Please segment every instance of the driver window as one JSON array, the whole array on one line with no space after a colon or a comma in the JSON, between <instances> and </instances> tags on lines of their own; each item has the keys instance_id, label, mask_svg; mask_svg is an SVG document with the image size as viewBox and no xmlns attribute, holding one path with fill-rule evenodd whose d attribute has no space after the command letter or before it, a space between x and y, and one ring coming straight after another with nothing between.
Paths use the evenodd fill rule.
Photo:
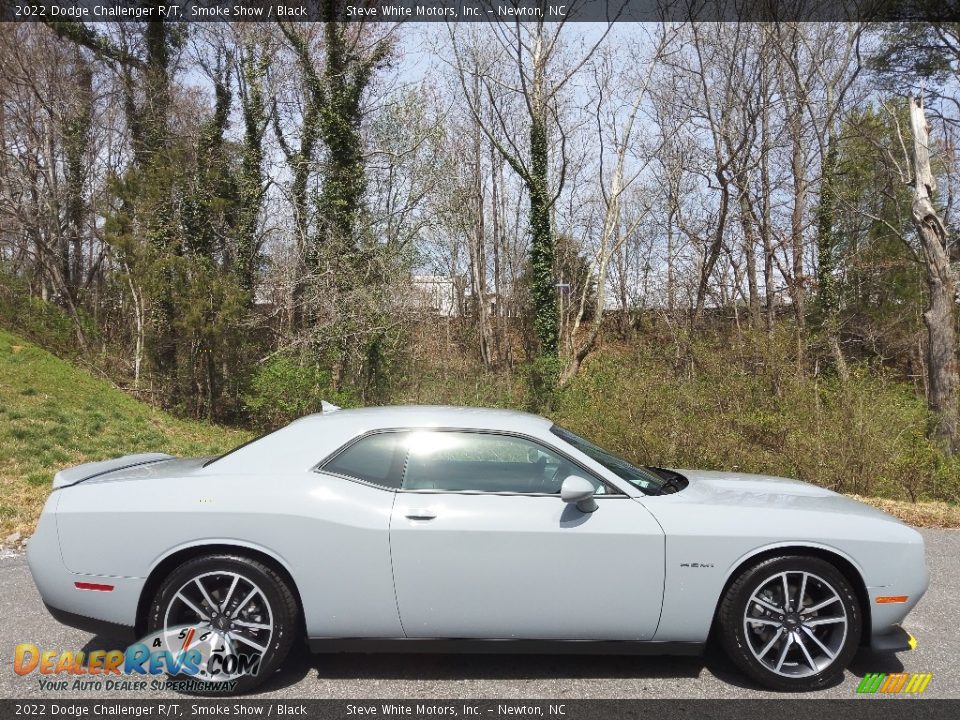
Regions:
<instances>
[{"instance_id":1,"label":"driver window","mask_svg":"<svg viewBox=\"0 0 960 720\"><path fill-rule=\"evenodd\" d=\"M409 452L402 488L408 490L422 490L527 493L559 493L563 479L572 474L584 475L585 473L558 454L540 444L518 437L476 432L414 431L405 438ZM587 478L598 487L598 494L604 491L603 485L592 478Z\"/></svg>"}]
</instances>

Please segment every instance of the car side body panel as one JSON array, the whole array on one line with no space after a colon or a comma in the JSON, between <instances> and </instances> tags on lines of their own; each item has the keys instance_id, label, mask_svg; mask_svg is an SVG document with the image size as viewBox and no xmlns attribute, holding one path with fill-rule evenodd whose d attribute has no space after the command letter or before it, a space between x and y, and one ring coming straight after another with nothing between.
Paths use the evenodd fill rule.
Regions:
<instances>
[{"instance_id":1,"label":"car side body panel","mask_svg":"<svg viewBox=\"0 0 960 720\"><path fill-rule=\"evenodd\" d=\"M543 639L550 640L651 640L657 628L663 589L663 534L655 519L626 496L598 497L598 510L586 514L555 496L479 494L432 492L402 492L397 495L391 527L391 545L397 598L405 635L411 638Z\"/></svg>"},{"instance_id":2,"label":"car side body panel","mask_svg":"<svg viewBox=\"0 0 960 720\"><path fill-rule=\"evenodd\" d=\"M193 477L97 483L63 490L56 515L65 567L72 573L145 579L159 563L172 553L187 547L217 545L255 548L277 559L295 580L303 603L308 633L315 637L399 637L401 632L393 590L388 531L393 492L307 471L275 475L266 480L257 476L205 476L202 482ZM93 542L92 529L99 538L116 538L118 542ZM71 538L91 538L86 542L70 542ZM130 607L122 614L130 620ZM101 618L119 623L121 618Z\"/></svg>"},{"instance_id":3,"label":"car side body panel","mask_svg":"<svg viewBox=\"0 0 960 720\"><path fill-rule=\"evenodd\" d=\"M661 524L666 536L664 608L656 638L680 641L704 638L712 623L714 610L730 577L754 558L769 552L798 553L806 551L823 552L845 559L861 577L871 603L872 632L881 632L902 620L925 592L928 582L922 535L889 515L833 492L793 480L740 474L677 470L690 478L690 487L679 493L640 500ZM877 605L872 602L879 595L907 595L910 601L891 605Z\"/></svg>"}]
</instances>

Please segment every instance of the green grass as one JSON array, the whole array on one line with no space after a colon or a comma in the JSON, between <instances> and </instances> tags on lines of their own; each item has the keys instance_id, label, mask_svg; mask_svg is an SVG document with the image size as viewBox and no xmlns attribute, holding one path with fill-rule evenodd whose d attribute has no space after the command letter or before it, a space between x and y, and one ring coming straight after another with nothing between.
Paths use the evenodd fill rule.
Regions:
<instances>
[{"instance_id":1,"label":"green grass","mask_svg":"<svg viewBox=\"0 0 960 720\"><path fill-rule=\"evenodd\" d=\"M0 330L0 541L13 531L30 532L49 493L53 474L64 467L139 452L163 452L183 456L207 455L222 452L247 440L251 433L198 422L178 419L126 394L109 383L5 331Z\"/></svg>"}]
</instances>

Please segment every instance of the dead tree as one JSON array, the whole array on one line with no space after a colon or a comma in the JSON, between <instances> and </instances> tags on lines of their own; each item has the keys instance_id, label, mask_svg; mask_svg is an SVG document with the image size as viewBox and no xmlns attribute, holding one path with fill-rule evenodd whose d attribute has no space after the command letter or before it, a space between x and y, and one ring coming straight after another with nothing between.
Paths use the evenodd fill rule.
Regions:
<instances>
[{"instance_id":1,"label":"dead tree","mask_svg":"<svg viewBox=\"0 0 960 720\"><path fill-rule=\"evenodd\" d=\"M955 276L948 259L946 229L931 199L936 190L936 183L931 169L929 151L929 126L926 120L922 97L910 98L910 118L913 142L912 171L914 194L911 211L912 221L917 233L923 255L928 293L928 306L923 316L928 335L927 350L928 394L928 407L934 415L934 425L930 434L941 443L948 454L954 454L960 445L958 441L958 419L957 398L958 374L956 353Z\"/></svg>"}]
</instances>

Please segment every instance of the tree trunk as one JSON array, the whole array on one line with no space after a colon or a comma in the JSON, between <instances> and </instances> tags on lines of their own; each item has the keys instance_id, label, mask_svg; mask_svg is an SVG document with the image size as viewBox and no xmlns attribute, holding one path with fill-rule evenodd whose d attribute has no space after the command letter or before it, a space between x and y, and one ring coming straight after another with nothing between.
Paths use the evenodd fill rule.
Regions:
<instances>
[{"instance_id":1,"label":"tree trunk","mask_svg":"<svg viewBox=\"0 0 960 720\"><path fill-rule=\"evenodd\" d=\"M695 329L701 327L705 310L706 295L709 287L709 282L721 254L729 207L730 194L729 181L724 168L718 167L715 172L720 188L720 199L717 223L711 242L706 252L701 270L697 289L695 309L692 324Z\"/></svg>"},{"instance_id":2,"label":"tree trunk","mask_svg":"<svg viewBox=\"0 0 960 720\"><path fill-rule=\"evenodd\" d=\"M761 181L761 207L760 230L764 256L764 272L766 319L766 329L768 334L772 334L774 329L776 316L776 292L774 276L774 250L771 234L772 230L771 207L771 188L769 164L769 154L771 149L769 139L769 94L767 94L761 116L761 155L760 159Z\"/></svg>"},{"instance_id":3,"label":"tree trunk","mask_svg":"<svg viewBox=\"0 0 960 720\"><path fill-rule=\"evenodd\" d=\"M264 158L263 142L268 120L263 84L271 61L269 53L258 43L250 42L241 50L240 73L243 80L241 100L244 130L239 182L240 186L240 202L237 238L237 273L241 287L246 291L248 304L252 305L260 245L258 234L258 224L264 196L263 166Z\"/></svg>"},{"instance_id":4,"label":"tree trunk","mask_svg":"<svg viewBox=\"0 0 960 720\"><path fill-rule=\"evenodd\" d=\"M817 250L818 254L817 279L817 313L821 331L825 334L828 345L833 355L838 375L845 383L849 378L849 371L840 344L840 305L835 272L838 264L837 251L837 240L833 225L836 208L836 181L838 158L836 143L831 130L828 131L827 150L823 164L819 204L817 208Z\"/></svg>"},{"instance_id":5,"label":"tree trunk","mask_svg":"<svg viewBox=\"0 0 960 720\"><path fill-rule=\"evenodd\" d=\"M66 216L70 245L65 250L63 258L63 272L72 302L78 303L83 271L83 240L86 205L84 197L84 185L88 170L86 162L90 143L90 135L93 113L93 72L91 64L84 56L81 48L75 50L78 93L75 107L69 113L64 132L66 200Z\"/></svg>"},{"instance_id":6,"label":"tree trunk","mask_svg":"<svg viewBox=\"0 0 960 720\"><path fill-rule=\"evenodd\" d=\"M911 98L910 108L913 150L914 199L912 205L912 221L917 231L925 262L926 278L929 296L929 305L923 316L928 335L927 358L928 388L928 407L935 417L931 434L942 446L946 453L952 455L959 449L957 398L958 376L956 352L955 286L956 282L946 249L946 229L930 198L937 188L930 166L928 137L929 129L924 112L922 97Z\"/></svg>"},{"instance_id":7,"label":"tree trunk","mask_svg":"<svg viewBox=\"0 0 960 720\"><path fill-rule=\"evenodd\" d=\"M530 136L530 176L528 184L531 234L531 293L533 302L534 322L540 354L546 357L556 357L559 349L559 321L554 284L554 239L551 218L551 203L548 184L548 155L546 122L544 116L531 117Z\"/></svg>"},{"instance_id":8,"label":"tree trunk","mask_svg":"<svg viewBox=\"0 0 960 720\"><path fill-rule=\"evenodd\" d=\"M804 339L806 327L806 297L805 293L806 279L804 268L804 258L803 217L806 198L806 190L805 159L803 153L803 140L800 114L801 110L799 106L794 111L791 121L792 135L791 172L793 183L793 205L791 211L791 262L792 266L789 278L789 286L796 324L797 358L799 367L803 368L804 348Z\"/></svg>"},{"instance_id":9,"label":"tree trunk","mask_svg":"<svg viewBox=\"0 0 960 720\"><path fill-rule=\"evenodd\" d=\"M759 328L761 315L759 291L757 277L756 240L754 234L753 215L746 189L746 182L739 192L741 221L744 237L743 241L746 260L746 268L748 288L748 300L750 324L755 329Z\"/></svg>"}]
</instances>

